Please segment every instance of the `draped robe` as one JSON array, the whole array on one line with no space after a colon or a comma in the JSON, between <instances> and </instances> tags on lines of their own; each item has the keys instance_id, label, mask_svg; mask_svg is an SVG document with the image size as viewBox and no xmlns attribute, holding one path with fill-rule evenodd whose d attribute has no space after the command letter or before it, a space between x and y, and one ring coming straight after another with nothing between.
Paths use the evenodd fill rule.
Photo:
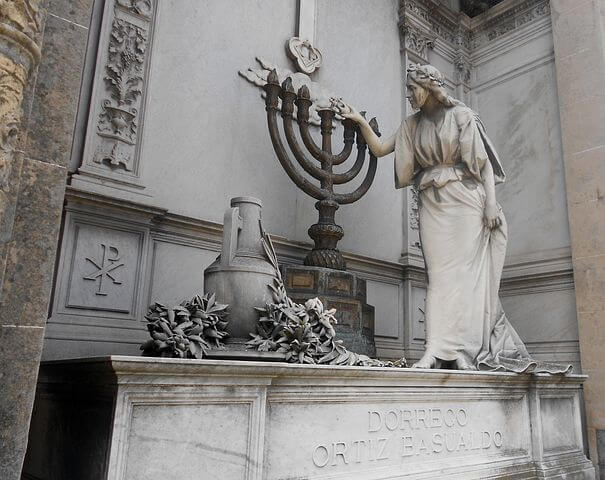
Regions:
<instances>
[{"instance_id":1,"label":"draped robe","mask_svg":"<svg viewBox=\"0 0 605 480\"><path fill-rule=\"evenodd\" d=\"M425 307L426 353L444 361L461 359L477 368L494 370L501 369L519 372L537 372L564 373L570 371L571 367L537 361L531 358L519 336L506 317L501 305L498 294L507 243L507 224L498 205L502 226L492 230L483 224L486 198L481 171L487 161L491 162L496 183L504 182L505 177L501 164L480 120L472 110L462 104L445 108L443 119L437 124L419 112L404 120L396 135L395 148L395 181L397 189L415 183L419 191L419 212L420 238L428 276L428 281Z\"/></svg>"}]
</instances>

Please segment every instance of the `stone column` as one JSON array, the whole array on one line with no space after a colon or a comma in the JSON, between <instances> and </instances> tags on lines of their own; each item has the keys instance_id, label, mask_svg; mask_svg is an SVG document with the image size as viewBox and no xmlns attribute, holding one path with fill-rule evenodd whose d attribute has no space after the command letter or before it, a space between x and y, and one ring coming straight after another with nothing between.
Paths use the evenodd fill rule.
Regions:
<instances>
[{"instance_id":1,"label":"stone column","mask_svg":"<svg viewBox=\"0 0 605 480\"><path fill-rule=\"evenodd\" d=\"M81 58L75 66L71 59L74 52L83 54L86 47L87 29L74 20L64 21L59 14L74 15L84 10L89 18L89 8L84 1L73 2L65 0L49 2L53 15L47 14L44 8L45 0L0 0L0 479L19 480L26 446L50 295L67 171L66 166L70 151L82 69Z\"/></svg>"},{"instance_id":2,"label":"stone column","mask_svg":"<svg viewBox=\"0 0 605 480\"><path fill-rule=\"evenodd\" d=\"M582 368L589 378L585 385L585 398L588 438L591 458L596 465L605 463L605 445L598 449L597 437L605 444L605 370L602 363L605 339L605 211L605 90L603 83L605 76L605 38L603 34L603 21L605 17L605 0L551 0L554 47L566 177L567 201L571 238Z\"/></svg>"}]
</instances>

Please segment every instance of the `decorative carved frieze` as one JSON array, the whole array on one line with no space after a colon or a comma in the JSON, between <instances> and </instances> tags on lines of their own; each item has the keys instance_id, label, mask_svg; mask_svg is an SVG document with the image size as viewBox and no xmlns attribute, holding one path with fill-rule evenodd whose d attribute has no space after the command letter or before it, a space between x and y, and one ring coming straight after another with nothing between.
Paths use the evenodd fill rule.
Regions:
<instances>
[{"instance_id":1,"label":"decorative carved frieze","mask_svg":"<svg viewBox=\"0 0 605 480\"><path fill-rule=\"evenodd\" d=\"M147 76L155 10L153 0L109 0L105 7L99 42L98 64L103 66L97 70L94 81L88 125L82 161L76 177L82 176L95 183L99 179L106 185L108 180L118 182L121 188L132 188L139 192L144 187L140 179L139 153L141 138L140 127L143 123Z\"/></svg>"},{"instance_id":2,"label":"decorative carved frieze","mask_svg":"<svg viewBox=\"0 0 605 480\"><path fill-rule=\"evenodd\" d=\"M436 36L423 31L417 27L411 24L400 23L400 28L402 43L402 47L427 61L427 49L433 49Z\"/></svg>"},{"instance_id":3,"label":"decorative carved frieze","mask_svg":"<svg viewBox=\"0 0 605 480\"><path fill-rule=\"evenodd\" d=\"M520 2L513 7L501 13L490 18L484 23L479 24L473 32L473 48L477 48L497 39L506 34L524 26L530 22L541 18L550 16L550 7L549 0L526 0Z\"/></svg>"},{"instance_id":4,"label":"decorative carved frieze","mask_svg":"<svg viewBox=\"0 0 605 480\"><path fill-rule=\"evenodd\" d=\"M147 32L143 29L124 20L115 18L113 24L108 50L108 58L105 68L107 73L104 77L109 98L102 100L102 110L99 115L98 128L98 134L110 141L99 145L94 158L94 162L101 163L107 161L113 166L121 166L128 171L133 171L133 157L138 129L137 119L144 80L144 67L147 42Z\"/></svg>"},{"instance_id":5,"label":"decorative carved frieze","mask_svg":"<svg viewBox=\"0 0 605 480\"><path fill-rule=\"evenodd\" d=\"M458 50L462 49L471 50L482 46L537 19L550 16L550 9L549 0L522 0L505 9L498 6L495 13L490 10L481 16L473 18L472 23L466 15L452 12L435 0L400 0L399 9L399 24L403 33L402 25L407 25L412 21L426 25L429 33Z\"/></svg>"}]
</instances>

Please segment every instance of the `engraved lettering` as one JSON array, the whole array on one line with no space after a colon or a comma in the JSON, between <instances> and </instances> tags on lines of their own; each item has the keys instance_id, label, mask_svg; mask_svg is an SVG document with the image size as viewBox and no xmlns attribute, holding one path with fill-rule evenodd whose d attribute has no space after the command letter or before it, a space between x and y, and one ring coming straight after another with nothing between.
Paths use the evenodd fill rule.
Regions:
<instances>
[{"instance_id":1,"label":"engraved lettering","mask_svg":"<svg viewBox=\"0 0 605 480\"><path fill-rule=\"evenodd\" d=\"M361 451L361 446L362 444L365 450L366 445L366 441L364 440L357 440L352 442L355 447L355 463L360 463L364 460L362 460Z\"/></svg>"},{"instance_id":2,"label":"engraved lettering","mask_svg":"<svg viewBox=\"0 0 605 480\"><path fill-rule=\"evenodd\" d=\"M444 446L443 439L443 435L440 433L435 433L433 436L433 452L436 453L441 453L443 450Z\"/></svg>"},{"instance_id":3,"label":"engraved lettering","mask_svg":"<svg viewBox=\"0 0 605 480\"><path fill-rule=\"evenodd\" d=\"M441 410L439 409L431 409L431 427L436 428L442 427L442 419Z\"/></svg>"},{"instance_id":4,"label":"engraved lettering","mask_svg":"<svg viewBox=\"0 0 605 480\"><path fill-rule=\"evenodd\" d=\"M410 429L414 429L415 427L416 426L412 424L412 413L411 411L406 409L402 411L402 429L404 428L406 423L408 424Z\"/></svg>"},{"instance_id":5,"label":"engraved lettering","mask_svg":"<svg viewBox=\"0 0 605 480\"><path fill-rule=\"evenodd\" d=\"M444 420L445 425L448 427L452 427L455 425L456 421L456 417L455 412L451 409L447 409Z\"/></svg>"},{"instance_id":6,"label":"engraved lettering","mask_svg":"<svg viewBox=\"0 0 605 480\"><path fill-rule=\"evenodd\" d=\"M424 426L424 428L427 428L426 417L427 419L427 413L425 409L417 409L416 414L417 428L421 428L420 427L421 422Z\"/></svg>"},{"instance_id":7,"label":"engraved lettering","mask_svg":"<svg viewBox=\"0 0 605 480\"><path fill-rule=\"evenodd\" d=\"M378 441L378 446L379 450L378 455L375 460L384 460L388 459L388 455L386 455L387 440L389 440L386 438L379 438Z\"/></svg>"},{"instance_id":8,"label":"engraved lettering","mask_svg":"<svg viewBox=\"0 0 605 480\"><path fill-rule=\"evenodd\" d=\"M313 462L315 466L320 467L325 467L328 463L330 459L330 454L328 448L323 445L318 445L313 452L312 457Z\"/></svg>"},{"instance_id":9,"label":"engraved lettering","mask_svg":"<svg viewBox=\"0 0 605 480\"><path fill-rule=\"evenodd\" d=\"M425 441L421 437L419 444L418 451L416 454L418 455L422 453L426 453L428 452L428 448Z\"/></svg>"},{"instance_id":10,"label":"engraved lettering","mask_svg":"<svg viewBox=\"0 0 605 480\"><path fill-rule=\"evenodd\" d=\"M382 421L380 413L377 411L369 411L369 427L368 431L371 432L376 432L380 430L382 425ZM378 421L377 422L377 426L375 422L373 427L373 414L374 416L374 422Z\"/></svg>"},{"instance_id":11,"label":"engraved lettering","mask_svg":"<svg viewBox=\"0 0 605 480\"><path fill-rule=\"evenodd\" d=\"M463 409L459 409L456 413L456 417L457 423L461 426L465 426L468 422L468 417L466 411Z\"/></svg>"},{"instance_id":12,"label":"engraved lettering","mask_svg":"<svg viewBox=\"0 0 605 480\"><path fill-rule=\"evenodd\" d=\"M452 435L445 434L445 445L446 449L448 452L452 452L455 451L455 437ZM450 446L450 441L449 443L448 439L451 438L454 440L454 446Z\"/></svg>"},{"instance_id":13,"label":"engraved lettering","mask_svg":"<svg viewBox=\"0 0 605 480\"><path fill-rule=\"evenodd\" d=\"M97 295L105 296L109 294L103 290L103 284L105 277L109 278L113 284L119 285L123 284L114 275L113 271L125 265L124 262L120 262L119 250L115 247L107 244L101 243L101 259L100 264L88 257L84 259L91 263L97 270L88 275L83 277L84 280L96 281L97 277L99 279L98 290L94 293Z\"/></svg>"},{"instance_id":14,"label":"engraved lettering","mask_svg":"<svg viewBox=\"0 0 605 480\"><path fill-rule=\"evenodd\" d=\"M403 438L402 436L403 444L403 451L402 455L404 456L408 456L413 455L414 446L413 445L412 437L410 436L404 436Z\"/></svg>"},{"instance_id":15,"label":"engraved lettering","mask_svg":"<svg viewBox=\"0 0 605 480\"><path fill-rule=\"evenodd\" d=\"M337 465L337 460L339 456L342 457L342 460L344 464L348 464L349 463L346 456L347 446L345 442L337 442L333 443L333 453L334 451L332 465L333 466Z\"/></svg>"},{"instance_id":16,"label":"engraved lettering","mask_svg":"<svg viewBox=\"0 0 605 480\"><path fill-rule=\"evenodd\" d=\"M390 448L393 431L402 431L396 446L396 453L402 457L439 455L440 454L502 448L504 442L502 432L497 430L489 431L473 430L469 413L463 408L397 408L388 410L368 410L368 433L382 432L386 437L338 441L317 445L312 455L314 465L320 468L329 467L336 468L353 463L357 464L389 460L394 450Z\"/></svg>"},{"instance_id":17,"label":"engraved lettering","mask_svg":"<svg viewBox=\"0 0 605 480\"><path fill-rule=\"evenodd\" d=\"M399 417L396 411L392 410L387 412L385 416L385 425L388 430L392 431L396 429L399 423Z\"/></svg>"},{"instance_id":18,"label":"engraved lettering","mask_svg":"<svg viewBox=\"0 0 605 480\"><path fill-rule=\"evenodd\" d=\"M464 434L461 434L458 446L458 450L466 450L467 445L464 438Z\"/></svg>"}]
</instances>

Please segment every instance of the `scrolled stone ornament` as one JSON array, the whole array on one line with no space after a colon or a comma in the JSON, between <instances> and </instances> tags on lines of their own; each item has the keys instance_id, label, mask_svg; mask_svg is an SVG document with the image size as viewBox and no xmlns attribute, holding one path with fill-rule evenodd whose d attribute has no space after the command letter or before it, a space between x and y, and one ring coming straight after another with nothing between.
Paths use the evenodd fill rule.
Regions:
<instances>
[{"instance_id":1,"label":"scrolled stone ornament","mask_svg":"<svg viewBox=\"0 0 605 480\"><path fill-rule=\"evenodd\" d=\"M461 370L506 370L521 373L539 372L564 373L571 371L571 365L550 364L532 359L522 341L504 313L498 295L507 242L507 226L502 210L495 200L495 184L505 181L505 175L497 154L478 115L461 102L447 94L442 73L433 66L413 64L407 68L408 99L417 112L404 120L397 132L385 141L379 140L363 117L349 105L339 108L342 116L357 123L370 149L377 158L395 152L394 172L396 189L414 185L418 188L419 206L419 227L428 279L425 309L426 341L425 355L413 366L419 368L438 368L447 364Z\"/></svg>"}]
</instances>

